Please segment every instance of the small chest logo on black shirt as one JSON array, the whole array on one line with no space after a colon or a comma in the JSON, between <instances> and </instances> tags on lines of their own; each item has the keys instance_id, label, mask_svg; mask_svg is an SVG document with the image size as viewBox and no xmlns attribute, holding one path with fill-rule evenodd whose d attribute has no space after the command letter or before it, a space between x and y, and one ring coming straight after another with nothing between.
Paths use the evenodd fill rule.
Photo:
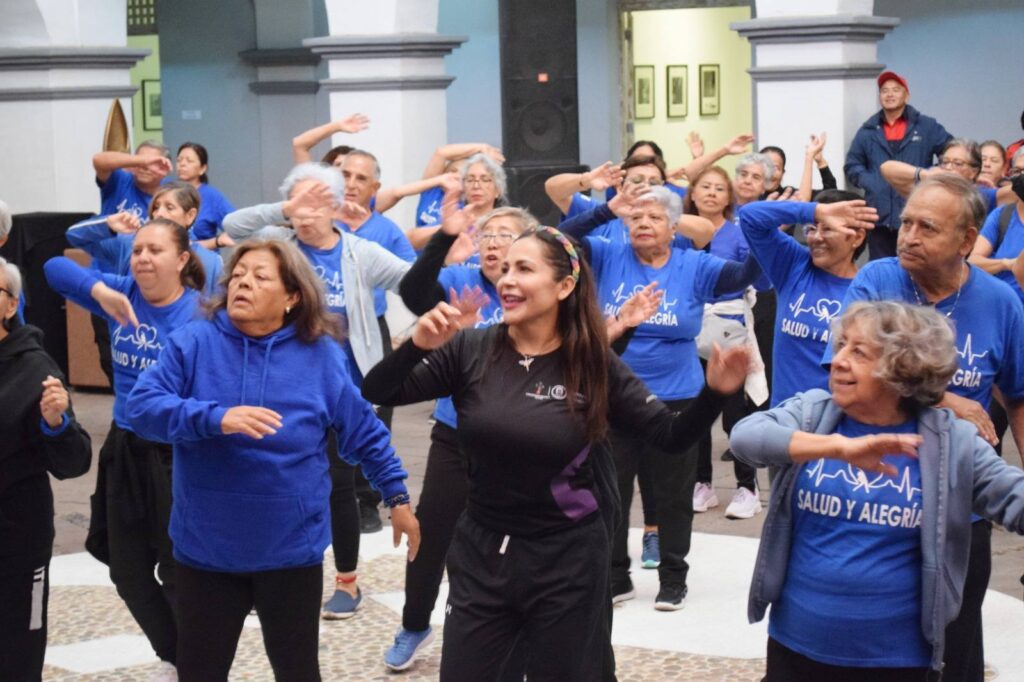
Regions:
<instances>
[{"instance_id":1,"label":"small chest logo on black shirt","mask_svg":"<svg viewBox=\"0 0 1024 682\"><path fill-rule=\"evenodd\" d=\"M547 388L543 382L539 381L535 384L533 389L525 394L528 398L540 401L553 400L564 400L566 397L566 388L562 385L555 385Z\"/></svg>"}]
</instances>

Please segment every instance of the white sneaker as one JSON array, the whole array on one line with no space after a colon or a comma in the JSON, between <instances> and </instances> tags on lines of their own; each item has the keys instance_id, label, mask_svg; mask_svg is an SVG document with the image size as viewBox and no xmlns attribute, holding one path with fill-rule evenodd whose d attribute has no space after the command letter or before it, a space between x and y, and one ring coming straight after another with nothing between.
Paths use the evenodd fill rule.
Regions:
<instances>
[{"instance_id":1,"label":"white sneaker","mask_svg":"<svg viewBox=\"0 0 1024 682\"><path fill-rule=\"evenodd\" d=\"M159 666L155 672L149 678L150 682L177 682L178 676L174 665L167 661L160 661Z\"/></svg>"},{"instance_id":2,"label":"white sneaker","mask_svg":"<svg viewBox=\"0 0 1024 682\"><path fill-rule=\"evenodd\" d=\"M733 519L747 519L751 518L762 511L762 506L757 493L751 491L745 487L740 486L736 490L731 501L726 510L725 517Z\"/></svg>"},{"instance_id":3,"label":"white sneaker","mask_svg":"<svg viewBox=\"0 0 1024 682\"><path fill-rule=\"evenodd\" d=\"M693 497L693 508L694 512L705 512L711 508L717 507L720 503L711 485L707 483L698 483L695 486Z\"/></svg>"}]
</instances>

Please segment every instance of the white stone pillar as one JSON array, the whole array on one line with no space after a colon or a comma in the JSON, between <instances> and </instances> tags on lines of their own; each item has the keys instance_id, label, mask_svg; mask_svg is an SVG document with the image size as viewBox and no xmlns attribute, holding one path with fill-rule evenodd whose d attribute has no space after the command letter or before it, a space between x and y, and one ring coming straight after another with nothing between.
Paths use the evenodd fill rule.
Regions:
<instances>
[{"instance_id":1,"label":"white stone pillar","mask_svg":"<svg viewBox=\"0 0 1024 682\"><path fill-rule=\"evenodd\" d=\"M101 0L85 3L75 0L4 0L0 5L0 134L4 159L0 166L0 194L16 213L36 211L96 211L100 207L90 157L101 150L105 123L112 100L119 99L130 125L132 112L131 97L137 89L130 84L129 69L150 51L126 48L126 3L122 0Z\"/></svg>"},{"instance_id":2,"label":"white stone pillar","mask_svg":"<svg viewBox=\"0 0 1024 682\"><path fill-rule=\"evenodd\" d=\"M824 154L842 186L841 171L846 152L858 128L879 106L875 80L885 67L877 61L877 43L900 22L897 18L872 16L873 0L756 0L756 19L733 23L731 27L749 40L753 48L752 66L749 70L754 86L754 132L759 146L774 145L784 148L789 158L786 179L788 184L798 185L803 162L803 151L811 133L827 132L829 138ZM820 185L816 176L813 184Z\"/></svg>"},{"instance_id":3,"label":"white stone pillar","mask_svg":"<svg viewBox=\"0 0 1024 682\"><path fill-rule=\"evenodd\" d=\"M380 160L383 186L391 186L419 178L434 148L446 142L446 89L454 78L445 74L443 58L467 39L437 35L437 0L381 0L371 3L354 0L325 0L330 36L302 41L305 45L327 62L328 76L319 83L329 98L330 119L337 119L354 112L362 112L371 118L370 128L359 135L358 144L375 155ZM410 197L391 210L388 216L404 228L412 227L416 204ZM338 135L334 144L350 143Z\"/></svg>"}]
</instances>

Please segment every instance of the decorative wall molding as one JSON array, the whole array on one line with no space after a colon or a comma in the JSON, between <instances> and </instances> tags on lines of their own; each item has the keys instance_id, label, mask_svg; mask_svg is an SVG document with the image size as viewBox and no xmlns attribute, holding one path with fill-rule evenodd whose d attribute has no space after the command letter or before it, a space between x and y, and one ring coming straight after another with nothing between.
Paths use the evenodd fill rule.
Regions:
<instances>
[{"instance_id":1,"label":"decorative wall molding","mask_svg":"<svg viewBox=\"0 0 1024 682\"><path fill-rule=\"evenodd\" d=\"M254 93L260 95L304 95L315 94L320 88L320 84L316 81L257 81L249 83L249 89Z\"/></svg>"},{"instance_id":2,"label":"decorative wall molding","mask_svg":"<svg viewBox=\"0 0 1024 682\"><path fill-rule=\"evenodd\" d=\"M755 45L773 43L798 43L835 41L850 42L878 42L901 22L898 18L861 15L832 15L828 16L816 16L755 19L731 23L730 27Z\"/></svg>"},{"instance_id":3,"label":"decorative wall molding","mask_svg":"<svg viewBox=\"0 0 1024 682\"><path fill-rule=\"evenodd\" d=\"M52 88L39 87L35 88L12 88L0 89L0 101L37 101L54 100L97 99L108 100L112 98L130 98L139 90L136 86L63 86Z\"/></svg>"},{"instance_id":4,"label":"decorative wall molding","mask_svg":"<svg viewBox=\"0 0 1024 682\"><path fill-rule=\"evenodd\" d=\"M111 47L28 47L24 48L0 48L0 70L39 70L62 69L128 69L150 54L150 50L146 49Z\"/></svg>"},{"instance_id":5,"label":"decorative wall molding","mask_svg":"<svg viewBox=\"0 0 1024 682\"><path fill-rule=\"evenodd\" d=\"M238 53L240 58L250 64L258 67L295 66L316 66L321 60L320 56L314 53L307 47L297 47L293 48L267 49L258 49L246 50Z\"/></svg>"},{"instance_id":6,"label":"decorative wall molding","mask_svg":"<svg viewBox=\"0 0 1024 682\"><path fill-rule=\"evenodd\" d=\"M320 81L320 85L328 92L353 91L402 90L440 90L447 89L454 80L452 76L405 76L394 78L363 78L325 79Z\"/></svg>"},{"instance_id":7,"label":"decorative wall molding","mask_svg":"<svg viewBox=\"0 0 1024 682\"><path fill-rule=\"evenodd\" d=\"M752 67L747 70L754 82L778 81L797 81L838 79L842 80L861 79L875 79L884 69L886 65L879 63L809 66Z\"/></svg>"},{"instance_id":8,"label":"decorative wall molding","mask_svg":"<svg viewBox=\"0 0 1024 682\"><path fill-rule=\"evenodd\" d=\"M618 8L619 12L651 10L672 9L713 8L734 7L748 7L752 5L751 0L618 0Z\"/></svg>"},{"instance_id":9,"label":"decorative wall molding","mask_svg":"<svg viewBox=\"0 0 1024 682\"><path fill-rule=\"evenodd\" d=\"M302 44L324 59L373 59L396 58L440 58L450 53L469 39L464 36L444 36L436 34L395 34L393 35L342 35L305 39Z\"/></svg>"}]
</instances>

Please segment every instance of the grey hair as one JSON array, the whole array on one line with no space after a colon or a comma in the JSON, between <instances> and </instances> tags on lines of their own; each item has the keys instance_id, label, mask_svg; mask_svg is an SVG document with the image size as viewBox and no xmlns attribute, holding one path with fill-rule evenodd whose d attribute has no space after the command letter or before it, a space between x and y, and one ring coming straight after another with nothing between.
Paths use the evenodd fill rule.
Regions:
<instances>
[{"instance_id":1,"label":"grey hair","mask_svg":"<svg viewBox=\"0 0 1024 682\"><path fill-rule=\"evenodd\" d=\"M5 240L10 233L13 223L12 214L10 208L4 201L0 200L0 241Z\"/></svg>"},{"instance_id":2,"label":"grey hair","mask_svg":"<svg viewBox=\"0 0 1024 682\"><path fill-rule=\"evenodd\" d=\"M903 407L913 412L936 404L941 400L950 381L958 367L954 333L950 322L933 308L892 301L861 301L851 305L839 320L833 323L833 336L836 352L847 328L856 323L865 321L869 328L867 334L879 347L879 357L874 375L889 386L900 396Z\"/></svg>"},{"instance_id":3,"label":"grey hair","mask_svg":"<svg viewBox=\"0 0 1024 682\"><path fill-rule=\"evenodd\" d=\"M924 179L916 186L908 197L908 203L917 193L930 188L940 188L952 194L960 201L961 207L960 213L957 219L957 227L961 232L972 226L978 229L983 225L987 215L987 205L977 188L975 184L954 173L938 173Z\"/></svg>"},{"instance_id":4,"label":"grey hair","mask_svg":"<svg viewBox=\"0 0 1024 682\"><path fill-rule=\"evenodd\" d=\"M970 158L970 163L973 168L980 169L982 164L981 147L976 141L965 138L951 138L943 147L940 156L950 149L956 147L962 148L966 151Z\"/></svg>"},{"instance_id":5,"label":"grey hair","mask_svg":"<svg viewBox=\"0 0 1024 682\"><path fill-rule=\"evenodd\" d=\"M326 185L331 191L337 203L343 204L345 194L345 184L343 176L336 168L320 163L312 162L300 163L292 168L281 184L279 190L284 200L289 200L292 189L300 182L312 180Z\"/></svg>"},{"instance_id":6,"label":"grey hair","mask_svg":"<svg viewBox=\"0 0 1024 682\"><path fill-rule=\"evenodd\" d=\"M490 157L481 153L477 153L466 159L460 171L460 181L464 182L469 168L473 165L477 163L483 164L493 179L498 192L499 199L505 199L507 191L507 177L504 169Z\"/></svg>"},{"instance_id":7,"label":"grey hair","mask_svg":"<svg viewBox=\"0 0 1024 682\"><path fill-rule=\"evenodd\" d=\"M652 186L636 200L639 203L650 201L655 201L661 205L666 212L670 228L676 224L682 215L682 200L679 195L663 186Z\"/></svg>"},{"instance_id":8,"label":"grey hair","mask_svg":"<svg viewBox=\"0 0 1024 682\"><path fill-rule=\"evenodd\" d=\"M1015 152L1011 158L1011 166L1017 162L1020 158L1024 157L1024 145L1017 150Z\"/></svg>"},{"instance_id":9,"label":"grey hair","mask_svg":"<svg viewBox=\"0 0 1024 682\"><path fill-rule=\"evenodd\" d=\"M171 155L170 149L166 145L159 141L154 139L148 139L139 143L136 149L136 155L142 148L151 148L157 150L164 157L170 159Z\"/></svg>"},{"instance_id":10,"label":"grey hair","mask_svg":"<svg viewBox=\"0 0 1024 682\"><path fill-rule=\"evenodd\" d=\"M771 160L766 154L751 152L741 156L738 160L734 171L738 173L743 169L751 165L761 165L764 171L764 181L767 186L774 179L775 170L774 165Z\"/></svg>"},{"instance_id":11,"label":"grey hair","mask_svg":"<svg viewBox=\"0 0 1024 682\"><path fill-rule=\"evenodd\" d=\"M0 256L0 272L7 283L5 288L11 292L11 296L17 300L20 296L22 289L22 279L19 267Z\"/></svg>"},{"instance_id":12,"label":"grey hair","mask_svg":"<svg viewBox=\"0 0 1024 682\"><path fill-rule=\"evenodd\" d=\"M477 222L478 230L484 229L484 228L490 220L500 217L512 217L518 224L520 233L539 227L539 223L538 219L525 209L517 207L507 206L503 206L495 209L486 214Z\"/></svg>"},{"instance_id":13,"label":"grey hair","mask_svg":"<svg viewBox=\"0 0 1024 682\"><path fill-rule=\"evenodd\" d=\"M369 159L373 163L374 169L374 178L379 181L381 177L381 168L378 159L371 153L367 151L359 149L354 149L345 154L345 160L342 164L342 170L349 159L355 157L361 157Z\"/></svg>"}]
</instances>

